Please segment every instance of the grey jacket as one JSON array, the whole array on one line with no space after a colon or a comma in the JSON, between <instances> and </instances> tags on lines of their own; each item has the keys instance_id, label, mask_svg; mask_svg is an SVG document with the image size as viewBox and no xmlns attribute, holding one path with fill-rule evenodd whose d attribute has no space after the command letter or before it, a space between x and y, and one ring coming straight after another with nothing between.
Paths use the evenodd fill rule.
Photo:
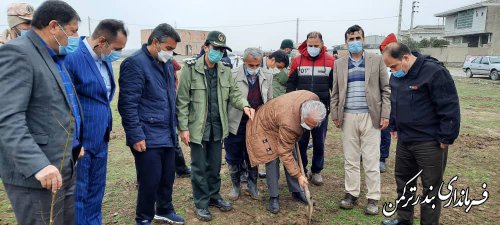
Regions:
<instances>
[{"instance_id":1,"label":"grey jacket","mask_svg":"<svg viewBox=\"0 0 500 225\"><path fill-rule=\"evenodd\" d=\"M0 174L3 182L8 184L34 188L41 188L41 183L33 177L38 171L51 164L60 169L64 157L64 162L62 174L67 174L66 170L71 170L72 174L75 159L79 152L79 148L72 153L73 133L75 126L73 117L62 79L54 62L41 40L34 31L29 31L26 36L17 38L0 47L0 160Z\"/></svg>"},{"instance_id":2,"label":"grey jacket","mask_svg":"<svg viewBox=\"0 0 500 225\"><path fill-rule=\"evenodd\" d=\"M263 72L262 68L258 75L263 104L272 99L273 96L272 79L273 81L272 74ZM237 134L238 129L241 119L243 115L243 111L235 108L230 104L228 107L229 132L233 134ZM243 66L240 66L237 70L233 70L233 77L237 85L243 96L248 96L249 87L248 86L248 81L245 74Z\"/></svg>"}]
</instances>

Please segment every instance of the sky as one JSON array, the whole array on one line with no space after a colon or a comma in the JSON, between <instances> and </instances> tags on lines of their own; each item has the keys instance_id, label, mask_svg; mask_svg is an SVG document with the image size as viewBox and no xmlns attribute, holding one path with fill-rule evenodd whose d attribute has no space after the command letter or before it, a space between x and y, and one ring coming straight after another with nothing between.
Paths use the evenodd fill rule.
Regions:
<instances>
[{"instance_id":1,"label":"sky","mask_svg":"<svg viewBox=\"0 0 500 225\"><path fill-rule=\"evenodd\" d=\"M260 47L265 50L274 50L279 48L282 39L289 38L295 41L297 20L299 17L299 42L303 42L310 31L318 31L322 33L324 42L327 47L344 43L344 33L349 26L357 24L363 27L366 35L386 35L392 32L397 33L399 5L400 0L357 0L341 1L327 0L305 1L291 0L283 1L261 0L213 0L209 1L198 0L66 0L78 12L82 20L80 26L79 35L89 35L89 16L91 32L100 20L110 18L124 21L129 31L129 38L125 49L138 49L140 45L140 30L152 28L161 23L167 23L177 28L205 30L207 31L216 30L222 31L227 36L227 43L234 51L242 51L248 47ZM443 23L434 14L478 2L481 0L419 0L419 12L415 14L414 25L435 25ZM0 0L0 29L7 29L6 11L9 4L15 2L26 2L32 4L35 8L44 1L38 0ZM403 0L402 29L408 29L410 25L412 0Z\"/></svg>"}]
</instances>

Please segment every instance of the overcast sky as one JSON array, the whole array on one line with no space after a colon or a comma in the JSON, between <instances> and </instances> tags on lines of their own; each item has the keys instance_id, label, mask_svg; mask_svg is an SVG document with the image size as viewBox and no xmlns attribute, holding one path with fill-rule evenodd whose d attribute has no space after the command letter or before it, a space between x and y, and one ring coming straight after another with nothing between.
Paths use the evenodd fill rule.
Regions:
<instances>
[{"instance_id":1,"label":"overcast sky","mask_svg":"<svg viewBox=\"0 0 500 225\"><path fill-rule=\"evenodd\" d=\"M296 28L296 19L299 18L299 41L303 41L307 33L311 31L320 31L327 46L344 43L344 32L350 26L356 24L362 26L365 31L366 35L386 35L392 32L396 33L398 20L399 0L349 0L341 1L325 0L321 1L303 0L288 0L284 1L260 0L241 1L237 0L169 0L165 1L157 0L68 0L67 2L77 11L82 19L79 35L89 35L88 18L89 16L92 31L101 19L111 18L123 20L127 24L130 34L126 49L135 49L140 47L140 29L153 28L160 23L167 23L178 28L208 30L220 30L226 34L228 44L233 50L241 51L248 47L261 47L266 50L279 48L281 40L287 38L295 40ZM420 0L419 12L415 16L414 25L435 25L439 23L434 14L481 1L479 0ZM6 10L9 4L15 2L28 2L36 8L43 0L1 0L0 5L0 29L7 28ZM403 11L402 29L408 29L410 25L411 9L412 0L404 0Z\"/></svg>"}]
</instances>

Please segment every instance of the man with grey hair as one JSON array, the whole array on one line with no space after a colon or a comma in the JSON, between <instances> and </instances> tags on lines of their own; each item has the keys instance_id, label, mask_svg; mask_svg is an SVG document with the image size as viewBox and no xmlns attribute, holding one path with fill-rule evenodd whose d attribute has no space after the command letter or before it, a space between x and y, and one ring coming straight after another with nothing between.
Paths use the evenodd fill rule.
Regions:
<instances>
[{"instance_id":1,"label":"man with grey hair","mask_svg":"<svg viewBox=\"0 0 500 225\"><path fill-rule=\"evenodd\" d=\"M313 129L319 126L324 120L327 114L326 108L317 95L309 91L301 90L283 95L272 100L259 108L255 115L255 119L247 123L246 132L246 144L250 162L252 166L260 164L266 164L266 168L278 158L283 161L286 169L290 175L298 179L299 184L303 189L308 183L305 174L301 174L297 162L294 157L292 150L305 131ZM269 211L276 213L279 209L278 201L279 191L268 184L268 189L270 197ZM271 176L268 169L268 177Z\"/></svg>"},{"instance_id":2,"label":"man with grey hair","mask_svg":"<svg viewBox=\"0 0 500 225\"><path fill-rule=\"evenodd\" d=\"M252 199L260 199L257 187L258 169L250 166L247 151L245 145L245 141L246 125L249 118L242 111L230 105L228 107L228 116L229 136L224 140L224 144L226 152L225 158L228 165L232 183L232 189L230 193L231 199L235 200L239 198L240 192L240 176L244 170L243 167L248 168L248 190ZM263 57L262 51L257 48L247 48L244 52L243 61L244 65L233 72L233 77L239 89L246 98L249 103L250 107L257 110L262 105L272 98L272 75L263 72L260 68Z\"/></svg>"},{"instance_id":3,"label":"man with grey hair","mask_svg":"<svg viewBox=\"0 0 500 225\"><path fill-rule=\"evenodd\" d=\"M171 25L164 23L157 26L152 32L148 39L148 43L143 45L142 48L123 61L120 67L118 110L122 118L122 122L126 135L126 143L130 148L135 160L138 184L136 219L137 224L151 224L153 219L179 224L184 224L184 219L176 213L172 201L172 194L175 175L175 148L178 144L178 139L176 131L177 121L175 98L176 94L176 88L172 61L173 51L181 40L179 35Z\"/></svg>"}]
</instances>

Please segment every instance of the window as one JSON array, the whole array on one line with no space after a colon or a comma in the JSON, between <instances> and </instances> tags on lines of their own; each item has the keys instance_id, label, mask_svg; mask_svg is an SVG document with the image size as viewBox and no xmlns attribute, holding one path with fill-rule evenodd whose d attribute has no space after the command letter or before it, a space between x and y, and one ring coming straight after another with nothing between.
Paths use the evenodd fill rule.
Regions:
<instances>
[{"instance_id":1,"label":"window","mask_svg":"<svg viewBox=\"0 0 500 225\"><path fill-rule=\"evenodd\" d=\"M472 10L467 10L458 13L457 18L455 25L456 30L457 29L461 29L472 28L473 17L474 11Z\"/></svg>"},{"instance_id":2,"label":"window","mask_svg":"<svg viewBox=\"0 0 500 225\"><path fill-rule=\"evenodd\" d=\"M490 60L492 64L495 63L500 63L500 57L490 57Z\"/></svg>"},{"instance_id":3,"label":"window","mask_svg":"<svg viewBox=\"0 0 500 225\"><path fill-rule=\"evenodd\" d=\"M489 62L488 57L483 57L481 61L481 64L487 64L485 65L489 64Z\"/></svg>"},{"instance_id":4,"label":"window","mask_svg":"<svg viewBox=\"0 0 500 225\"><path fill-rule=\"evenodd\" d=\"M480 62L482 58L483 57L479 57L475 59L471 62L473 63L477 63L475 64L479 63L480 63Z\"/></svg>"}]
</instances>

